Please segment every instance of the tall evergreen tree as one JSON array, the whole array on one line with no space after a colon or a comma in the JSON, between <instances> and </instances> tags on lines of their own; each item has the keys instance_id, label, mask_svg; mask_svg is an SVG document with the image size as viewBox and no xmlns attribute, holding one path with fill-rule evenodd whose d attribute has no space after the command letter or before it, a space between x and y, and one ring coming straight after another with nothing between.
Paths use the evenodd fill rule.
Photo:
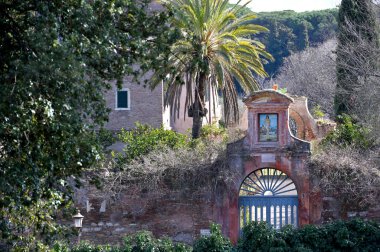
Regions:
<instances>
[{"instance_id":1,"label":"tall evergreen tree","mask_svg":"<svg viewBox=\"0 0 380 252\"><path fill-rule=\"evenodd\" d=\"M375 45L371 48L378 48L379 42L378 27L371 0L343 0L339 9L338 26L337 68L337 84L335 98L335 109L337 115L344 113L350 114L356 103L358 98L356 94L361 87L361 80L366 78L369 68L377 68L378 64L376 59L372 60L371 54L371 50L362 50L362 44ZM366 61L368 66L364 72L360 64Z\"/></svg>"},{"instance_id":2,"label":"tall evergreen tree","mask_svg":"<svg viewBox=\"0 0 380 252\"><path fill-rule=\"evenodd\" d=\"M299 49L303 50L309 47L309 41L308 28L307 23L305 20L302 24L302 36L299 37L301 37L300 41L300 45Z\"/></svg>"}]
</instances>

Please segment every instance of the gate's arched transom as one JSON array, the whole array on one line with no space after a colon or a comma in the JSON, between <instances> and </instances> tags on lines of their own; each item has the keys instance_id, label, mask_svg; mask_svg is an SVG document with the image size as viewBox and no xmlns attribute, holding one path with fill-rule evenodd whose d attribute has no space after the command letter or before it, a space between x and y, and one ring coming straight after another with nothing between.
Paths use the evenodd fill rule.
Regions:
<instances>
[{"instance_id":1,"label":"gate's arched transom","mask_svg":"<svg viewBox=\"0 0 380 252\"><path fill-rule=\"evenodd\" d=\"M255 171L248 175L241 184L239 195L240 229L250 221L265 221L277 229L289 224L296 226L298 226L298 199L296 186L292 180L284 173L278 170L271 168L264 168Z\"/></svg>"}]
</instances>

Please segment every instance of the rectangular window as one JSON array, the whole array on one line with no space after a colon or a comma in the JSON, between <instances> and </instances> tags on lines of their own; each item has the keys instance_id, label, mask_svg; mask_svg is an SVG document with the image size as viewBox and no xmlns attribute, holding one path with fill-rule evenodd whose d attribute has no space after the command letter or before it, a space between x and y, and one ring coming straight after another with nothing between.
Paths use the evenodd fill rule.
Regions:
<instances>
[{"instance_id":1,"label":"rectangular window","mask_svg":"<svg viewBox=\"0 0 380 252\"><path fill-rule=\"evenodd\" d=\"M259 114L259 141L262 142L274 142L278 141L278 114Z\"/></svg>"},{"instance_id":2,"label":"rectangular window","mask_svg":"<svg viewBox=\"0 0 380 252\"><path fill-rule=\"evenodd\" d=\"M116 91L116 107L115 105L116 110L129 110L130 108L130 96L129 89L122 89Z\"/></svg>"}]
</instances>

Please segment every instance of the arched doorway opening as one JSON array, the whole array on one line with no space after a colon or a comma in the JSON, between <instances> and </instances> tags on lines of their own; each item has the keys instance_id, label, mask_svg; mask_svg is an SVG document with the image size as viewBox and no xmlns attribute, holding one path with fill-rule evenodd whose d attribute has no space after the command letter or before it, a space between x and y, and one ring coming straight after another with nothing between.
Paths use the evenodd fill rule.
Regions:
<instances>
[{"instance_id":1,"label":"arched doorway opening","mask_svg":"<svg viewBox=\"0 0 380 252\"><path fill-rule=\"evenodd\" d=\"M246 224L252 221L264 221L275 228L278 229L286 225L298 226L298 196L296 187L294 183L285 173L273 168L262 168L251 173L245 178L240 187L238 204L239 210L239 228L240 232Z\"/></svg>"}]
</instances>

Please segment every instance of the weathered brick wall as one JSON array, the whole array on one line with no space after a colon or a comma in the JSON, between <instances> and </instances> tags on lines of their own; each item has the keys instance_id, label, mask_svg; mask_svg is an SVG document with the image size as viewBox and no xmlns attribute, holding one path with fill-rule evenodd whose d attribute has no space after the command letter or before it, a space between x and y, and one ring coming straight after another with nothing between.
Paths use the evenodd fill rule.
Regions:
<instances>
[{"instance_id":1,"label":"weathered brick wall","mask_svg":"<svg viewBox=\"0 0 380 252\"><path fill-rule=\"evenodd\" d=\"M328 222L332 220L344 219L357 218L357 217L369 220L372 220L380 222L380 200L372 207L367 210L349 211L343 211L336 198L329 196L324 196L322 199L322 206L323 206L321 215L323 223Z\"/></svg>"},{"instance_id":2,"label":"weathered brick wall","mask_svg":"<svg viewBox=\"0 0 380 252\"><path fill-rule=\"evenodd\" d=\"M160 127L164 122L163 93L163 89L161 85L153 90L149 88L144 88L142 82L141 84L133 83L131 77L125 77L122 86L124 88L128 88L130 93L130 110L115 110L116 94L117 89L116 84L112 84L112 89L108 91L105 95L107 105L111 110L109 117L109 121L106 125L107 129L116 131L122 129L122 128L127 129L133 128L136 121L156 127Z\"/></svg>"},{"instance_id":3,"label":"weathered brick wall","mask_svg":"<svg viewBox=\"0 0 380 252\"><path fill-rule=\"evenodd\" d=\"M92 187L86 187L76 192L76 205L80 208L81 212L84 216L81 239L90 241L94 243L103 244L109 243L114 244L120 243L127 234L132 234L142 230L148 230L158 237L167 236L178 242L192 243L195 238L199 236L201 229L208 229L211 222L214 222L221 218L218 205L212 192L206 191L194 194L173 191L165 193L143 193L131 195L131 193L125 192L121 193L119 198L115 200L105 200L102 192Z\"/></svg>"}]
</instances>

